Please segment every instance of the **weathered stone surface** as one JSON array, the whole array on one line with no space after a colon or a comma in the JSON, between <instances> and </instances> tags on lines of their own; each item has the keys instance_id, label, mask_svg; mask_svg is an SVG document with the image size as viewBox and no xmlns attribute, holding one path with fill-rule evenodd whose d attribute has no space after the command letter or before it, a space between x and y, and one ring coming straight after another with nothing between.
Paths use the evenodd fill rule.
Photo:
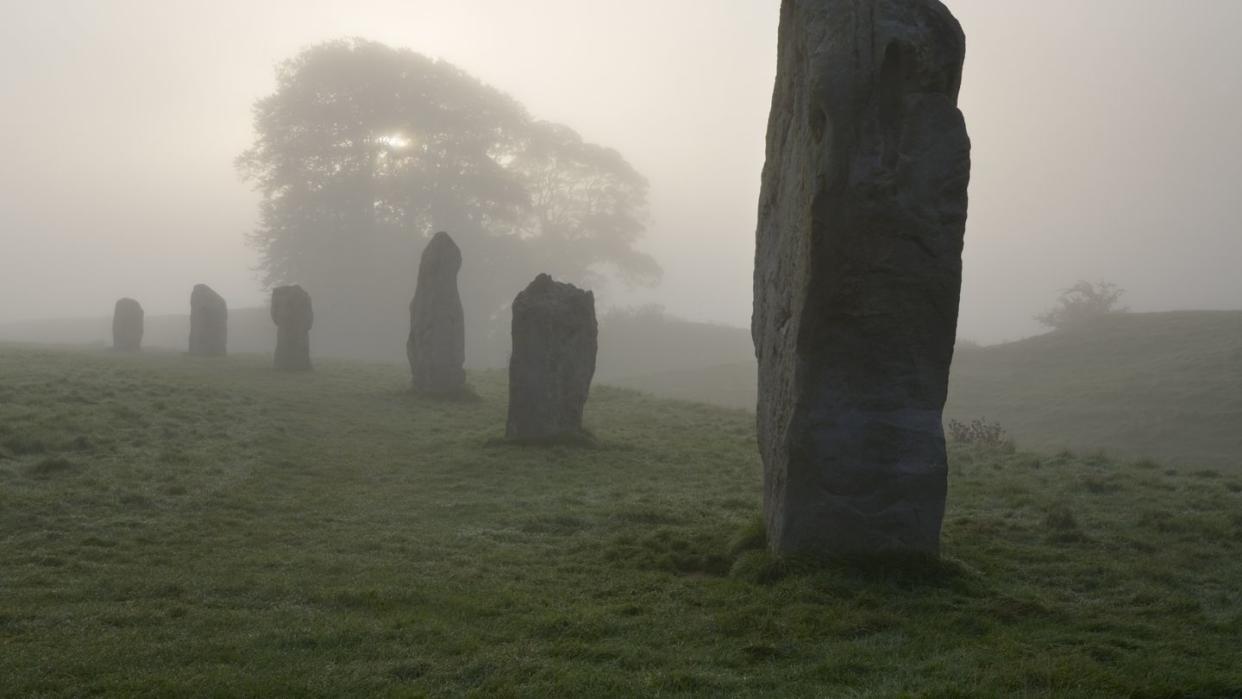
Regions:
<instances>
[{"instance_id":1,"label":"weathered stone surface","mask_svg":"<svg viewBox=\"0 0 1242 699\"><path fill-rule=\"evenodd\" d=\"M227 305L224 299L207 285L196 284L191 295L189 350L190 355L208 356L225 355L227 345Z\"/></svg>"},{"instance_id":2,"label":"weathered stone surface","mask_svg":"<svg viewBox=\"0 0 1242 699\"><path fill-rule=\"evenodd\" d=\"M426 247L421 258L415 295L410 305L410 332L407 344L407 357L410 365L414 391L431 395L449 395L461 392L465 389L464 357L465 351L463 310L457 284L457 276L462 264L461 251L446 232L437 232Z\"/></svg>"},{"instance_id":3,"label":"weathered stone surface","mask_svg":"<svg viewBox=\"0 0 1242 699\"><path fill-rule=\"evenodd\" d=\"M273 289L271 303L271 317L277 328L277 339L274 360L275 368L281 370L311 370L309 333L313 324L313 311L310 295L301 287L297 285L277 287Z\"/></svg>"},{"instance_id":4,"label":"weathered stone surface","mask_svg":"<svg viewBox=\"0 0 1242 699\"><path fill-rule=\"evenodd\" d=\"M140 350L144 331L144 311L138 301L130 298L122 298L115 303L112 325L113 344L114 350L135 352Z\"/></svg>"},{"instance_id":5,"label":"weathered stone surface","mask_svg":"<svg viewBox=\"0 0 1242 699\"><path fill-rule=\"evenodd\" d=\"M752 329L759 365L758 431L765 470L765 516L770 546L776 551L834 555L889 553L937 554L946 493L946 459L942 417L958 313L970 146L957 98L966 41L952 14L937 0L784 0L781 11L777 76L770 117L759 210Z\"/></svg>"},{"instance_id":6,"label":"weathered stone surface","mask_svg":"<svg viewBox=\"0 0 1242 699\"><path fill-rule=\"evenodd\" d=\"M598 344L598 333L593 294L566 283L556 282L547 274L540 274L527 288L518 294L512 305L512 350L509 366L509 404L506 436L510 439L525 441L540 441L581 434L582 417L595 369Z\"/></svg>"}]
</instances>

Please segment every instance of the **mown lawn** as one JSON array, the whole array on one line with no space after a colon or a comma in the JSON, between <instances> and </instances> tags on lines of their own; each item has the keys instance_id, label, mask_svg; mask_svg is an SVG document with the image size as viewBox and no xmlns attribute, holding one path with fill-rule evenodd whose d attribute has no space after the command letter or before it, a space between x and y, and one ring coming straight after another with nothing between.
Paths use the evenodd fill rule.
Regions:
<instances>
[{"instance_id":1,"label":"mown lawn","mask_svg":"<svg viewBox=\"0 0 1242 699\"><path fill-rule=\"evenodd\" d=\"M1036 455L966 447L954 451L943 566L846 568L772 559L754 548L761 478L750 415L597 386L587 413L597 446L518 447L500 443L506 406L503 374L475 374L478 401L434 402L410 396L400 367L323 361L312 375L275 374L261 356L202 361L173 353L132 355L0 346L0 694L19 696L603 695L1236 697L1242 695L1242 476L1227 472L1169 469L1150 462L1119 463L1094 455Z\"/></svg>"}]
</instances>

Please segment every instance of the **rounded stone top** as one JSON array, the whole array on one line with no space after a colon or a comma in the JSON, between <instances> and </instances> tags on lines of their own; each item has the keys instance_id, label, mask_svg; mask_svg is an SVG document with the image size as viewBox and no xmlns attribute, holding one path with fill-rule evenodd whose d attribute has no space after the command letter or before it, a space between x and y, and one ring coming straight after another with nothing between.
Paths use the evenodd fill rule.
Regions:
<instances>
[{"instance_id":1,"label":"rounded stone top","mask_svg":"<svg viewBox=\"0 0 1242 699\"><path fill-rule=\"evenodd\" d=\"M447 232L440 231L433 236L424 249L421 256L419 268L420 280L425 272L429 275L437 271L455 275L462 265L462 255L460 249Z\"/></svg>"},{"instance_id":2,"label":"rounded stone top","mask_svg":"<svg viewBox=\"0 0 1242 699\"><path fill-rule=\"evenodd\" d=\"M224 298L208 285L199 283L195 285L192 290L191 299L192 304L203 303L213 303L224 304Z\"/></svg>"},{"instance_id":3,"label":"rounded stone top","mask_svg":"<svg viewBox=\"0 0 1242 699\"><path fill-rule=\"evenodd\" d=\"M313 315L310 295L299 284L275 287L272 291L270 313L273 321L278 325L293 323L304 325L309 328Z\"/></svg>"},{"instance_id":4,"label":"rounded stone top","mask_svg":"<svg viewBox=\"0 0 1242 699\"><path fill-rule=\"evenodd\" d=\"M594 297L592 291L581 289L570 283L556 281L547 273L540 273L528 286L515 297L513 307L515 313L535 312L559 316L567 314L588 316L594 320Z\"/></svg>"}]
</instances>

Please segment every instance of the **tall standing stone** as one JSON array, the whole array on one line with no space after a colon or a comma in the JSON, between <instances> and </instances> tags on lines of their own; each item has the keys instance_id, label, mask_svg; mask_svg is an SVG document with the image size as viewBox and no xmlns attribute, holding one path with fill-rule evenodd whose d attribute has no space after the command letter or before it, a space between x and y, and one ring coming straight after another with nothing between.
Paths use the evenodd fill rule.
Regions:
<instances>
[{"instance_id":1,"label":"tall standing stone","mask_svg":"<svg viewBox=\"0 0 1242 699\"><path fill-rule=\"evenodd\" d=\"M457 284L457 276L462 264L462 256L459 248L447 233L438 231L424 249L420 262L416 291L410 306L410 332L407 344L407 355L412 375L412 386L416 392L432 395L453 395L465 389L464 354L464 316Z\"/></svg>"},{"instance_id":2,"label":"tall standing stone","mask_svg":"<svg viewBox=\"0 0 1242 699\"><path fill-rule=\"evenodd\" d=\"M225 355L227 345L227 305L224 299L207 285L196 284L191 295L189 350L190 355L208 356Z\"/></svg>"},{"instance_id":3,"label":"tall standing stone","mask_svg":"<svg viewBox=\"0 0 1242 699\"><path fill-rule=\"evenodd\" d=\"M271 316L277 327L277 339L274 360L274 367L279 370L311 370L309 335L313 322L313 311L310 295L299 285L277 287L273 289L271 303Z\"/></svg>"},{"instance_id":4,"label":"tall standing stone","mask_svg":"<svg viewBox=\"0 0 1242 699\"><path fill-rule=\"evenodd\" d=\"M115 304L112 325L113 345L114 349L119 351L136 352L140 350L144 331L144 311L139 302L131 298L121 298Z\"/></svg>"},{"instance_id":5,"label":"tall standing stone","mask_svg":"<svg viewBox=\"0 0 1242 699\"><path fill-rule=\"evenodd\" d=\"M593 294L566 283L555 282L548 274L540 274L515 299L512 305L512 351L509 366L509 402L506 438L522 441L540 441L578 435L582 430L582 417L595 369L598 344L598 333Z\"/></svg>"},{"instance_id":6,"label":"tall standing stone","mask_svg":"<svg viewBox=\"0 0 1242 699\"><path fill-rule=\"evenodd\" d=\"M764 507L769 543L774 551L834 555L889 553L937 554L946 493L946 450L941 421L957 321L971 148L957 100L965 42L958 22L938 0L784 0L781 8L777 77L771 110L759 208L752 329L759 365L758 433L764 466Z\"/></svg>"}]
</instances>

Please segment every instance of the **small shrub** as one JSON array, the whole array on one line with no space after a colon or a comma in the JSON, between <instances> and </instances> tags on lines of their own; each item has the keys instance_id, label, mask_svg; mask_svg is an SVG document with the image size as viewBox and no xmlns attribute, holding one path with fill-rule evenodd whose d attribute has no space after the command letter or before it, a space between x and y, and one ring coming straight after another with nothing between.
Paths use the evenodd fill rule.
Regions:
<instances>
[{"instance_id":1,"label":"small shrub","mask_svg":"<svg viewBox=\"0 0 1242 699\"><path fill-rule=\"evenodd\" d=\"M1045 518L1045 526L1050 529L1058 531L1074 530L1079 528L1075 515L1068 508L1058 507L1049 512Z\"/></svg>"},{"instance_id":2,"label":"small shrub","mask_svg":"<svg viewBox=\"0 0 1242 699\"><path fill-rule=\"evenodd\" d=\"M148 497L140 493L130 492L124 492L118 495L118 501L123 505L134 508L143 508L150 507L153 503Z\"/></svg>"},{"instance_id":3,"label":"small shrub","mask_svg":"<svg viewBox=\"0 0 1242 699\"><path fill-rule=\"evenodd\" d=\"M398 664L389 669L388 675L399 681L408 682L416 680L426 675L430 668L427 663L415 661L416 662Z\"/></svg>"},{"instance_id":4,"label":"small shrub","mask_svg":"<svg viewBox=\"0 0 1242 699\"><path fill-rule=\"evenodd\" d=\"M1071 543L1085 540L1085 537L1073 512L1064 506L1058 506L1048 512L1044 520L1044 527L1049 530L1049 541L1056 543Z\"/></svg>"},{"instance_id":5,"label":"small shrub","mask_svg":"<svg viewBox=\"0 0 1242 699\"><path fill-rule=\"evenodd\" d=\"M58 474L64 473L76 470L77 466L75 463L61 456L52 456L41 460L26 469L27 475L36 478L48 478Z\"/></svg>"},{"instance_id":6,"label":"small shrub","mask_svg":"<svg viewBox=\"0 0 1242 699\"><path fill-rule=\"evenodd\" d=\"M1082 461L1087 465L1095 467L1101 467L1110 465L1111 459L1105 450L1096 450L1084 456Z\"/></svg>"},{"instance_id":7,"label":"small shrub","mask_svg":"<svg viewBox=\"0 0 1242 699\"><path fill-rule=\"evenodd\" d=\"M1176 533L1184 530L1184 524L1175 519L1169 512L1156 510L1148 510L1141 513L1138 522L1140 527L1148 529L1153 529L1162 533Z\"/></svg>"},{"instance_id":8,"label":"small shrub","mask_svg":"<svg viewBox=\"0 0 1242 699\"><path fill-rule=\"evenodd\" d=\"M1035 317L1038 322L1055 330L1085 327L1093 324L1101 318L1112 314L1124 312L1128 309L1119 306L1119 301L1124 291L1115 284L1108 282L1093 283L1085 281L1081 281L1073 286L1061 292L1056 306L1048 311Z\"/></svg>"},{"instance_id":9,"label":"small shrub","mask_svg":"<svg viewBox=\"0 0 1242 699\"><path fill-rule=\"evenodd\" d=\"M1114 479L1101 477L1088 476L1081 481L1082 488L1088 492L1094 494L1110 494L1118 492L1122 489L1121 485Z\"/></svg>"},{"instance_id":10,"label":"small shrub","mask_svg":"<svg viewBox=\"0 0 1242 699\"><path fill-rule=\"evenodd\" d=\"M94 445L88 437L84 435L79 435L68 441L62 448L66 451L85 452L94 451Z\"/></svg>"},{"instance_id":11,"label":"small shrub","mask_svg":"<svg viewBox=\"0 0 1242 699\"><path fill-rule=\"evenodd\" d=\"M47 444L40 438L23 435L16 435L5 439L3 445L8 452L17 456L41 454L48 451Z\"/></svg>"},{"instance_id":12,"label":"small shrub","mask_svg":"<svg viewBox=\"0 0 1242 699\"><path fill-rule=\"evenodd\" d=\"M789 574L786 560L771 554L765 550L750 550L742 553L733 563L728 574L731 578L758 584L770 584L780 580Z\"/></svg>"},{"instance_id":13,"label":"small shrub","mask_svg":"<svg viewBox=\"0 0 1242 699\"><path fill-rule=\"evenodd\" d=\"M729 544L729 554L735 558L745 551L762 550L766 548L766 528L762 516L756 516L736 532Z\"/></svg>"},{"instance_id":14,"label":"small shrub","mask_svg":"<svg viewBox=\"0 0 1242 699\"><path fill-rule=\"evenodd\" d=\"M950 439L955 443L1000 448L1010 451L1014 450L1014 443L1000 423L983 419L974 419L967 424L951 418L948 423L947 427Z\"/></svg>"}]
</instances>

